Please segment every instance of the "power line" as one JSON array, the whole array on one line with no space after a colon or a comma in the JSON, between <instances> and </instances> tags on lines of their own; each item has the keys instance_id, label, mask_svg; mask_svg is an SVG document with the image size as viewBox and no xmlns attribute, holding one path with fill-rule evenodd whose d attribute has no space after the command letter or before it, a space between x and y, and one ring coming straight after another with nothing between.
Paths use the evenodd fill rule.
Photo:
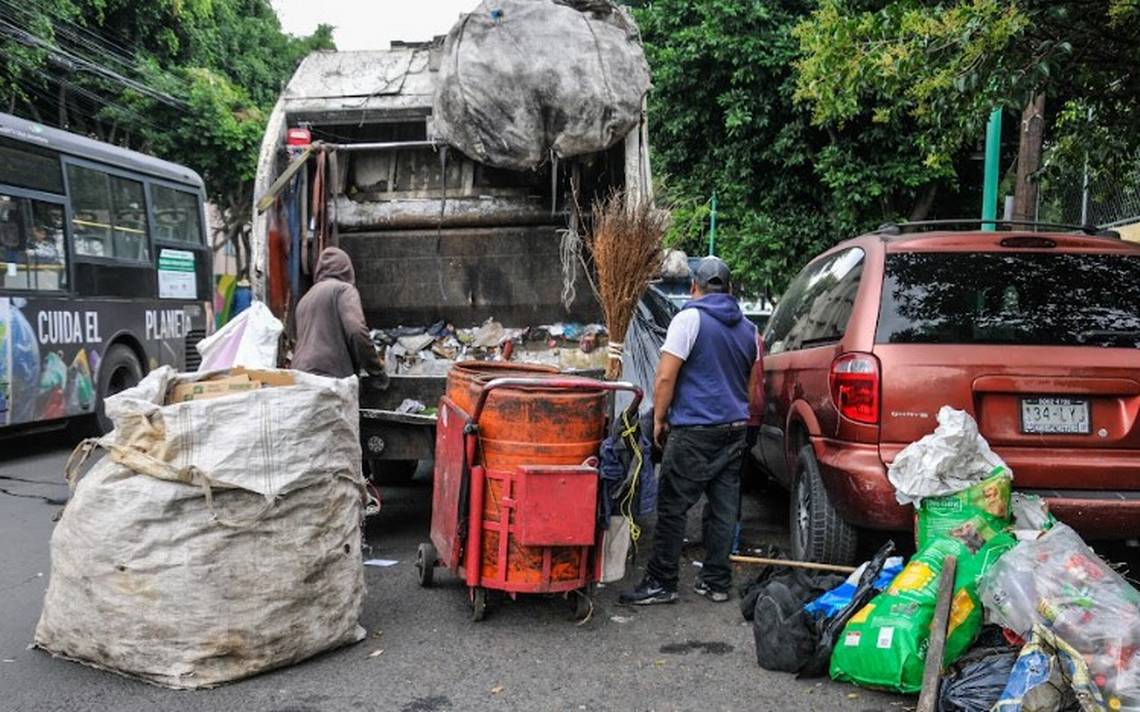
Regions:
<instances>
[{"instance_id":1,"label":"power line","mask_svg":"<svg viewBox=\"0 0 1140 712\"><path fill-rule=\"evenodd\" d=\"M173 108L182 109L188 108L188 104L164 91L158 90L145 84L129 78L109 68L66 51L46 40L23 29L0 16L0 30L6 29L3 33L15 41L47 51L56 61L66 67L72 67L91 72L148 96Z\"/></svg>"},{"instance_id":2,"label":"power line","mask_svg":"<svg viewBox=\"0 0 1140 712\"><path fill-rule=\"evenodd\" d=\"M102 33L97 32L69 18L59 8L41 7L36 9L44 15L54 21L52 26L57 26L57 24L70 25L80 32L87 35L93 40L101 44L109 51L113 51L129 61L138 53L138 46L121 39L122 44L116 42ZM13 10L24 13L28 17L32 19L38 17L32 9L16 4L10 0L0 0L0 4L6 5Z\"/></svg>"},{"instance_id":3,"label":"power line","mask_svg":"<svg viewBox=\"0 0 1140 712\"><path fill-rule=\"evenodd\" d=\"M74 47L68 51L76 55L80 50L103 60L112 62L137 75L142 76L138 68L137 58L146 54L138 45L122 40L117 42L106 34L95 30L66 17L60 10L52 11L48 8L41 8L44 16L53 20L53 31L60 34ZM180 77L160 67L156 67L163 79L177 85L180 92L184 95L189 94L188 83ZM11 0L0 0L0 6L6 6L10 12L22 13L30 22L40 16L30 9L16 4ZM102 28L109 32L109 28Z\"/></svg>"},{"instance_id":4,"label":"power line","mask_svg":"<svg viewBox=\"0 0 1140 712\"><path fill-rule=\"evenodd\" d=\"M141 124L157 132L165 130L156 124L149 118L128 106L122 104L112 98L100 95L87 88L71 82L64 78L50 74L41 67L34 65L30 61L15 55L9 55L8 60L14 60L26 70L38 76L48 84L57 84L96 105L111 108L131 117ZM49 106L58 104L58 98L49 94L30 82L21 82L21 88L31 89L41 97ZM79 112L84 117L99 121L103 121L94 113Z\"/></svg>"}]
</instances>

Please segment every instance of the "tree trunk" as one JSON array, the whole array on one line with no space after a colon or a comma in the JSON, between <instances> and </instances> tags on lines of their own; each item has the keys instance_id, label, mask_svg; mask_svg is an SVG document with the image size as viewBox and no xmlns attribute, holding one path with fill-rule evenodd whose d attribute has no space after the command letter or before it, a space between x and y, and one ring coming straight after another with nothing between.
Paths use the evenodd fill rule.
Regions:
<instances>
[{"instance_id":1,"label":"tree trunk","mask_svg":"<svg viewBox=\"0 0 1140 712\"><path fill-rule=\"evenodd\" d=\"M935 183L928 186L912 210L908 218L909 222L914 222L921 221L926 219L933 205L939 186Z\"/></svg>"},{"instance_id":2,"label":"tree trunk","mask_svg":"<svg viewBox=\"0 0 1140 712\"><path fill-rule=\"evenodd\" d=\"M1012 220L1017 221L1034 221L1036 217L1038 186L1035 173L1040 170L1044 130L1045 94L1039 93L1028 102L1023 111L1020 127L1020 136Z\"/></svg>"}]
</instances>

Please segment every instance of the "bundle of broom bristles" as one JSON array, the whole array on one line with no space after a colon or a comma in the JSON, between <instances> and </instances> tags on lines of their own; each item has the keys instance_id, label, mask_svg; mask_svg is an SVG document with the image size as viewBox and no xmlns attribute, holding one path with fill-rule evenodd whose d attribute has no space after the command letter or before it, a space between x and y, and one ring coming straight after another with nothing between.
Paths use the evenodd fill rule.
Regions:
<instances>
[{"instance_id":1,"label":"bundle of broom bristles","mask_svg":"<svg viewBox=\"0 0 1140 712\"><path fill-rule=\"evenodd\" d=\"M669 223L669 212L655 208L648 200L631 200L623 193L615 192L594 204L592 212L592 224L586 241L594 271L592 285L603 310L610 341L606 378L613 381L621 376L622 346L639 301L652 279L660 273L663 257L662 242Z\"/></svg>"}]
</instances>

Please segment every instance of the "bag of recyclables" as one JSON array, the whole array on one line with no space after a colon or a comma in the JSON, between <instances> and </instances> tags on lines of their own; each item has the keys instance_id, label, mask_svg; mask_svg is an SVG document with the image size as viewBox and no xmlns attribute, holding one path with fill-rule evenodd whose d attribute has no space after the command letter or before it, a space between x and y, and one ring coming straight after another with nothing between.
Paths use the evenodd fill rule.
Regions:
<instances>
[{"instance_id":1,"label":"bag of recyclables","mask_svg":"<svg viewBox=\"0 0 1140 712\"><path fill-rule=\"evenodd\" d=\"M34 644L54 655L175 689L208 687L297 662L325 650L363 639L358 623L364 590L360 545L363 486L355 378L338 380L285 371L265 372L261 377L269 387L167 404L176 387L201 378L199 374L179 376L167 366L151 373L136 387L107 399L106 410L116 429L103 439L82 443L68 464L68 479L74 490L51 539L51 576ZM79 467L97 447L109 453L80 478Z\"/></svg>"}]
</instances>

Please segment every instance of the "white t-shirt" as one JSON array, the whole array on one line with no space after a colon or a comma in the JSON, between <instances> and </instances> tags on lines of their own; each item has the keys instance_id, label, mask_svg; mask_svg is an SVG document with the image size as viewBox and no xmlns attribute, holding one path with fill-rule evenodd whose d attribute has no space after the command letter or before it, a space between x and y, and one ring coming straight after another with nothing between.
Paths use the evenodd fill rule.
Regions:
<instances>
[{"instance_id":1,"label":"white t-shirt","mask_svg":"<svg viewBox=\"0 0 1140 712\"><path fill-rule=\"evenodd\" d=\"M695 309L684 309L673 318L668 328L665 340L661 348L662 352L671 354L679 358L683 361L687 359L699 334L701 321L699 310Z\"/></svg>"},{"instance_id":2,"label":"white t-shirt","mask_svg":"<svg viewBox=\"0 0 1140 712\"><path fill-rule=\"evenodd\" d=\"M660 350L664 353L669 353L685 361L691 353L694 344L699 334L701 321L699 310L695 309L684 309L677 314L670 323L665 340ZM760 335L757 330L757 359L762 356Z\"/></svg>"}]
</instances>

